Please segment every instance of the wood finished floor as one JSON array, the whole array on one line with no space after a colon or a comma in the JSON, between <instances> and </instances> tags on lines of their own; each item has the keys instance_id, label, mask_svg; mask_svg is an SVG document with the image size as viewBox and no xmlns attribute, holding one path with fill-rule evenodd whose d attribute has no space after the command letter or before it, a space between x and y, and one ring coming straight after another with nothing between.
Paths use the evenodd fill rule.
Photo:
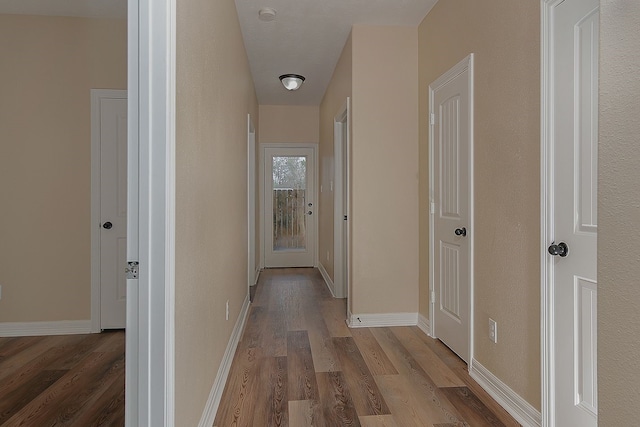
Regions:
<instances>
[{"instance_id":1,"label":"wood finished floor","mask_svg":"<svg viewBox=\"0 0 640 427\"><path fill-rule=\"evenodd\" d=\"M429 338L416 327L367 328L349 329L346 325L345 300L333 299L316 269L275 269L262 272L255 294L243 336L236 352L214 425L218 427L245 426L287 426L294 427L317 426L335 427L350 426L377 427L520 426L517 422L469 377L465 363L440 342Z\"/></svg>"},{"instance_id":2,"label":"wood finished floor","mask_svg":"<svg viewBox=\"0 0 640 427\"><path fill-rule=\"evenodd\" d=\"M124 331L115 331L98 334L37 337L0 338L0 426L5 427L23 426L28 427L63 426L93 427L98 426L124 426Z\"/></svg>"}]
</instances>

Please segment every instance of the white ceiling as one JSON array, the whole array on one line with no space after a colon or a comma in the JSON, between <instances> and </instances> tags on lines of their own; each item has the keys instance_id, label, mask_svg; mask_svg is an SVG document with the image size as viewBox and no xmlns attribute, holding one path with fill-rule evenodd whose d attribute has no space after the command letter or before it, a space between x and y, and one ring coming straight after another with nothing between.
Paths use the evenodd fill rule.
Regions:
<instances>
[{"instance_id":1,"label":"white ceiling","mask_svg":"<svg viewBox=\"0 0 640 427\"><path fill-rule=\"evenodd\" d=\"M326 89L353 24L417 26L438 0L235 0L259 103L265 105L319 105ZM298 91L286 91L278 79L279 75L288 73L300 74L306 77L306 81ZM278 10L275 21L266 22L258 20L258 12L263 6Z\"/></svg>"},{"instance_id":2,"label":"white ceiling","mask_svg":"<svg viewBox=\"0 0 640 427\"><path fill-rule=\"evenodd\" d=\"M120 18L127 18L127 0L0 0L0 13L7 14L43 15L52 16L91 17Z\"/></svg>"},{"instance_id":3,"label":"white ceiling","mask_svg":"<svg viewBox=\"0 0 640 427\"><path fill-rule=\"evenodd\" d=\"M417 26L438 0L235 0L253 78L259 103L265 105L319 105L353 24ZM0 0L0 13L15 14L127 18L127 0ZM286 91L278 79L279 75L289 73L300 74L307 78L299 91ZM275 21L266 22L258 20L258 10L268 6L278 11Z\"/></svg>"}]
</instances>

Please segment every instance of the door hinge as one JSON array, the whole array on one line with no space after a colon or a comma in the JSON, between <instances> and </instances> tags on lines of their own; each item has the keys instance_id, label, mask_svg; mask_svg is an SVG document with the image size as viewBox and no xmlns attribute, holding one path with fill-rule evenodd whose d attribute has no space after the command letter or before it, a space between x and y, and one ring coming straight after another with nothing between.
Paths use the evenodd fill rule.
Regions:
<instances>
[{"instance_id":1,"label":"door hinge","mask_svg":"<svg viewBox=\"0 0 640 427\"><path fill-rule=\"evenodd\" d=\"M125 270L126 275L126 279L138 279L139 273L139 262L137 261L129 261Z\"/></svg>"},{"instance_id":2,"label":"door hinge","mask_svg":"<svg viewBox=\"0 0 640 427\"><path fill-rule=\"evenodd\" d=\"M433 214L435 213L435 202L430 202L430 213Z\"/></svg>"},{"instance_id":3,"label":"door hinge","mask_svg":"<svg viewBox=\"0 0 640 427\"><path fill-rule=\"evenodd\" d=\"M435 113L430 113L430 124L433 125L435 124Z\"/></svg>"},{"instance_id":4,"label":"door hinge","mask_svg":"<svg viewBox=\"0 0 640 427\"><path fill-rule=\"evenodd\" d=\"M431 303L435 303L435 291L431 291L430 296L430 301Z\"/></svg>"}]
</instances>

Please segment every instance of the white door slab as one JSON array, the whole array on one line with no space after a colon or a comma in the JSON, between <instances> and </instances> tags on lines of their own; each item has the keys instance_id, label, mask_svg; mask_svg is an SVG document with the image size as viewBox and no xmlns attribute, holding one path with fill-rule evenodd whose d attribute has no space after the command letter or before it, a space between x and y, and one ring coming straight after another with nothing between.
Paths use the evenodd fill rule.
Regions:
<instances>
[{"instance_id":1,"label":"white door slab","mask_svg":"<svg viewBox=\"0 0 640 427\"><path fill-rule=\"evenodd\" d=\"M431 185L433 277L432 310L434 314L432 328L432 334L441 340L465 361L470 361L471 324L472 242L471 238L472 200L472 158L471 154L472 128L472 70L472 55L430 85L432 165Z\"/></svg>"},{"instance_id":2,"label":"white door slab","mask_svg":"<svg viewBox=\"0 0 640 427\"><path fill-rule=\"evenodd\" d=\"M552 197L550 239L547 243L551 274L551 287L553 294L554 341L553 361L555 376L555 426L593 427L597 425L597 186L599 6L598 0L566 0L552 9L552 39L551 84L553 89L552 102L552 162L550 171ZM569 254L563 254L564 247L561 243L565 243Z\"/></svg>"},{"instance_id":3,"label":"white door slab","mask_svg":"<svg viewBox=\"0 0 640 427\"><path fill-rule=\"evenodd\" d=\"M264 179L265 267L310 267L315 265L315 223L316 219L315 180L315 148L271 148L264 149Z\"/></svg>"},{"instance_id":4,"label":"white door slab","mask_svg":"<svg viewBox=\"0 0 640 427\"><path fill-rule=\"evenodd\" d=\"M97 119L95 133L97 137L95 154L99 157L94 164L99 167L99 183L94 190L98 190L97 200L98 222L92 225L97 228L98 244L94 247L99 253L94 255L98 263L96 272L99 289L99 308L100 314L99 329L121 329L126 327L126 290L127 286L125 273L127 256L127 100L126 91L118 90L97 90L92 93L94 100L94 112Z\"/></svg>"}]
</instances>

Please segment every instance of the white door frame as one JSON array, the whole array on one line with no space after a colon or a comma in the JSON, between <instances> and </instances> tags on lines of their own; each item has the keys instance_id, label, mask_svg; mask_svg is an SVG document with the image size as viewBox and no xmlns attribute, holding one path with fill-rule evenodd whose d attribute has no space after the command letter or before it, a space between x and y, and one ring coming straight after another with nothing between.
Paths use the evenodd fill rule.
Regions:
<instances>
[{"instance_id":1,"label":"white door frame","mask_svg":"<svg viewBox=\"0 0 640 427\"><path fill-rule=\"evenodd\" d=\"M265 176L266 170L265 164L266 154L265 156L266 149L273 148L311 148L314 152L314 189L315 199L314 214L319 214L318 179L319 175L318 168L318 143L260 143L259 177L259 205L260 212L259 219L261 247L260 266L263 269L265 265L266 243L266 233L269 231L266 229L264 212L265 206L265 181L267 177ZM316 216L314 223L315 242L312 249L314 252L313 263L314 267L318 267L318 224L319 222Z\"/></svg>"},{"instance_id":2,"label":"white door frame","mask_svg":"<svg viewBox=\"0 0 640 427\"><path fill-rule=\"evenodd\" d=\"M255 201L256 193L256 134L254 125L250 113L247 116L247 145L248 159L247 166L248 194L247 205L248 227L248 287L252 286L257 283L259 268L256 264L256 205Z\"/></svg>"},{"instance_id":3,"label":"white door frame","mask_svg":"<svg viewBox=\"0 0 640 427\"><path fill-rule=\"evenodd\" d=\"M128 5L128 214L127 261L140 261L139 278L127 280L126 388L125 399L125 421L127 427L141 426L161 426L170 427L174 425L175 378L174 323L175 257L175 140L176 0L129 0Z\"/></svg>"},{"instance_id":4,"label":"white door frame","mask_svg":"<svg viewBox=\"0 0 640 427\"><path fill-rule=\"evenodd\" d=\"M100 100L104 98L119 99L127 99L127 91L114 89L91 89L90 93L91 97L91 333L97 333L101 332L101 279L100 275L101 261L100 255L101 233L101 215L100 211L101 201L101 151L100 128Z\"/></svg>"},{"instance_id":5,"label":"white door frame","mask_svg":"<svg viewBox=\"0 0 640 427\"><path fill-rule=\"evenodd\" d=\"M469 239L469 339L469 359L468 368L471 373L474 360L474 232L474 122L474 54L471 53L429 85L429 207L429 278L430 300L430 335L436 339L437 326L435 322L435 280L434 273L435 229L434 218L435 214L434 185L434 123L432 119L434 106L434 94L436 89L445 84L467 69L469 78L468 82L469 88L469 162L468 166L469 186L468 202L469 210L469 226L467 238Z\"/></svg>"},{"instance_id":6,"label":"white door frame","mask_svg":"<svg viewBox=\"0 0 640 427\"><path fill-rule=\"evenodd\" d=\"M334 118L334 195L334 293L337 298L348 298L349 268L350 264L349 237L349 223L350 207L349 188L344 186L348 183L348 176L343 176L343 170L346 163L347 175L349 174L350 120L350 99L348 96L345 103ZM346 190L347 205L343 207L344 194ZM347 212L347 222L343 218L344 212ZM346 141L343 137L343 132L346 127ZM346 145L346 158L342 155ZM343 248L347 247L346 254ZM344 237L346 231L346 243ZM349 310L349 300L347 306Z\"/></svg>"}]
</instances>

